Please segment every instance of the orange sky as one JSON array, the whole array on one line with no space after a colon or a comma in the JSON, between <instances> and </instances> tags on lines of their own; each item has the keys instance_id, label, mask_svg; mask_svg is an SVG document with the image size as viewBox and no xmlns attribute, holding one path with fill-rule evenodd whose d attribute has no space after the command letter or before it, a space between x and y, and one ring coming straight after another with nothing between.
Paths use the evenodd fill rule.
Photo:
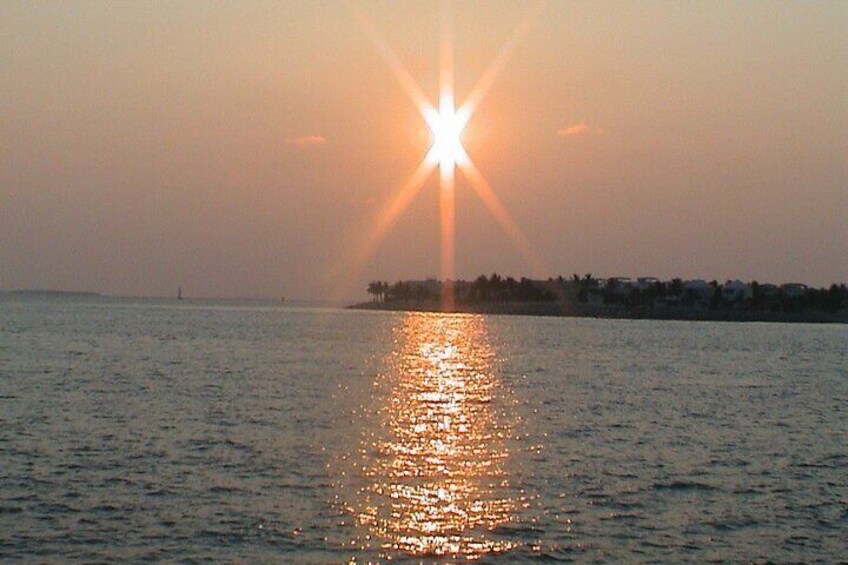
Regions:
<instances>
[{"instance_id":1,"label":"orange sky","mask_svg":"<svg viewBox=\"0 0 848 565\"><path fill-rule=\"evenodd\" d=\"M337 284L339 270L370 230L376 214L415 170L429 147L429 132L416 108L344 2L8 2L0 7L0 288L64 288L118 294L172 295L179 284L188 295L328 297ZM822 285L848 278L848 2L699 3L550 2L469 122L463 143L550 273L793 281ZM438 174L433 176L351 283L344 297L360 297L370 279L422 278L439 274ZM361 8L434 104L437 99L441 2L359 2ZM453 4L457 101L461 102L534 3L478 1ZM456 270L461 278L494 271L520 276L532 269L459 174L457 187Z\"/></svg>"}]
</instances>

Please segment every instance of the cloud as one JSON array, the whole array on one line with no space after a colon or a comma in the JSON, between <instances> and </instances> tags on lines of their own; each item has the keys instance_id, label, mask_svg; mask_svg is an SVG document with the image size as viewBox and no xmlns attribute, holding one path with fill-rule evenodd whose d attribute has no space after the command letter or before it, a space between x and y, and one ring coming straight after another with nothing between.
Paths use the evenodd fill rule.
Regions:
<instances>
[{"instance_id":1,"label":"cloud","mask_svg":"<svg viewBox=\"0 0 848 565\"><path fill-rule=\"evenodd\" d=\"M603 129L591 126L589 126L586 122L582 121L567 127L561 128L557 131L557 135L561 137L567 137L580 135L593 134L599 135L603 133Z\"/></svg>"},{"instance_id":2,"label":"cloud","mask_svg":"<svg viewBox=\"0 0 848 565\"><path fill-rule=\"evenodd\" d=\"M316 134L311 134L298 137L290 137L286 139L286 144L290 146L305 148L310 147L326 145L327 141L324 136Z\"/></svg>"}]
</instances>

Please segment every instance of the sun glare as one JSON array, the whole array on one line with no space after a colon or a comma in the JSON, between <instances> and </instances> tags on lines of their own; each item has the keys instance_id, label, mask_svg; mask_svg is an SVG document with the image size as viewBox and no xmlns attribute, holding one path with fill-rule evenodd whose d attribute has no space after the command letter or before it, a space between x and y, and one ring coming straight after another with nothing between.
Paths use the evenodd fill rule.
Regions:
<instances>
[{"instance_id":1,"label":"sun glare","mask_svg":"<svg viewBox=\"0 0 848 565\"><path fill-rule=\"evenodd\" d=\"M438 164L442 170L451 169L456 165L465 163L467 155L462 145L462 134L470 116L468 111L461 108L455 110L454 98L451 92L443 92L440 97L439 109L428 107L423 110L425 120L431 131L433 141L427 159L433 165Z\"/></svg>"},{"instance_id":2,"label":"sun glare","mask_svg":"<svg viewBox=\"0 0 848 565\"><path fill-rule=\"evenodd\" d=\"M376 224L358 253L354 254L352 273L345 279L349 281L362 269L364 263L423 186L435 168L439 168L439 189L441 256L440 264L442 281L455 280L455 203L456 169L460 170L472 188L486 205L537 273L541 275L545 270L520 229L462 146L463 132L472 115L487 93L519 42L529 31L532 23L540 13L544 2L539 0L497 55L464 102L457 108L455 104L453 50L449 4L443 14L440 69L440 93L438 107L435 107L386 41L353 0L348 0L348 5L413 102L418 108L431 132L432 145L418 168L377 217ZM453 308L453 284L444 284L443 289L442 308L449 311Z\"/></svg>"}]
</instances>

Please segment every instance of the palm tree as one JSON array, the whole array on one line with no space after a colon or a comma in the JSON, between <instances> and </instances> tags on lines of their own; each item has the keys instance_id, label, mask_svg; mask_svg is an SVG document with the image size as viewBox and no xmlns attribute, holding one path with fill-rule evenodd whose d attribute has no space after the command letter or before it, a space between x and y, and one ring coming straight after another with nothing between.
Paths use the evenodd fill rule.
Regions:
<instances>
[{"instance_id":1,"label":"palm tree","mask_svg":"<svg viewBox=\"0 0 848 565\"><path fill-rule=\"evenodd\" d=\"M670 295L675 296L680 296L683 292L683 281L679 278L673 278L670 282L667 290Z\"/></svg>"},{"instance_id":2,"label":"palm tree","mask_svg":"<svg viewBox=\"0 0 848 565\"><path fill-rule=\"evenodd\" d=\"M378 300L378 296L380 292L381 287L380 283L376 281L373 281L368 284L367 288L367 292L371 295L373 295L372 301L375 302Z\"/></svg>"}]
</instances>

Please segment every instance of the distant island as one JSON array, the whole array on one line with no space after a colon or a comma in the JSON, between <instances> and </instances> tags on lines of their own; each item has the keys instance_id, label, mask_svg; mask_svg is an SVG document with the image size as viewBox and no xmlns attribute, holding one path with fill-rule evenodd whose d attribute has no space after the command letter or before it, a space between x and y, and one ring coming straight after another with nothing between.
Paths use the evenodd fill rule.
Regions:
<instances>
[{"instance_id":1,"label":"distant island","mask_svg":"<svg viewBox=\"0 0 848 565\"><path fill-rule=\"evenodd\" d=\"M471 281L440 281L436 279L398 281L393 284L383 281L371 281L367 289L373 300L349 306L355 309L384 310L444 311L476 313L607 318L724 321L756 321L822 323L848 323L848 289L845 284L833 284L826 288L814 288L801 283L776 284L730 280L723 283L716 281L672 279L665 281L652 277L631 278L627 277L596 278L591 275L550 278L546 280L506 277L494 273L489 276L482 275ZM453 308L444 308L440 297L446 284L450 286L454 299Z\"/></svg>"},{"instance_id":2,"label":"distant island","mask_svg":"<svg viewBox=\"0 0 848 565\"><path fill-rule=\"evenodd\" d=\"M16 290L8 291L8 294L20 296L45 297L57 297L80 298L89 298L102 296L98 292L82 291L55 290L45 289L22 289L20 290Z\"/></svg>"}]
</instances>

